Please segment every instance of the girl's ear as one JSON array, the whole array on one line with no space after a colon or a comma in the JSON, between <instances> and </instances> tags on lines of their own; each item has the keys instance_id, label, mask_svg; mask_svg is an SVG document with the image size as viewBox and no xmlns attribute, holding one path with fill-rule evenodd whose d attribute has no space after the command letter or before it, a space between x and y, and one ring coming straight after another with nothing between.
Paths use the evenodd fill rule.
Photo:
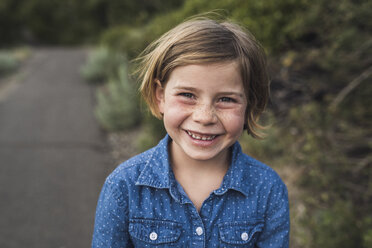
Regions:
<instances>
[{"instance_id":1,"label":"girl's ear","mask_svg":"<svg viewBox=\"0 0 372 248\"><path fill-rule=\"evenodd\" d=\"M157 79L155 79L155 93L156 101L158 108L159 111L162 115L164 112L164 88L162 87L161 82Z\"/></svg>"}]
</instances>

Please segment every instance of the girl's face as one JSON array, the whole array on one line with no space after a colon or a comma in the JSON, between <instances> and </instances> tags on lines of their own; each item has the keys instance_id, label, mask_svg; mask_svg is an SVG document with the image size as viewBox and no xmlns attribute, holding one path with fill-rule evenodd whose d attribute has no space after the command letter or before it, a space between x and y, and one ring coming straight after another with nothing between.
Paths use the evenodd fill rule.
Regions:
<instances>
[{"instance_id":1,"label":"girl's face","mask_svg":"<svg viewBox=\"0 0 372 248\"><path fill-rule=\"evenodd\" d=\"M180 66L173 70L165 87L157 86L156 95L160 112L163 113L163 119L166 130L172 139L171 148L173 157L176 161L188 159L202 161L220 161L228 156L228 148L239 138L242 133L245 120L245 112L247 105L247 100L244 93L244 89L238 66L236 62L227 62L214 64L192 65Z\"/></svg>"}]
</instances>

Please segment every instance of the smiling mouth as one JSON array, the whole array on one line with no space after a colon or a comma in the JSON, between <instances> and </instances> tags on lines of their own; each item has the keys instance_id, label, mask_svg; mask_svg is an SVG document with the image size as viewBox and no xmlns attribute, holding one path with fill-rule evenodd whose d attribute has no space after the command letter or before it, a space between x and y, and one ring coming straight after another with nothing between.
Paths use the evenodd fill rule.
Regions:
<instances>
[{"instance_id":1,"label":"smiling mouth","mask_svg":"<svg viewBox=\"0 0 372 248\"><path fill-rule=\"evenodd\" d=\"M187 130L186 131L186 132L188 135L194 139L199 140L206 141L210 141L214 139L217 135L209 135L199 134L193 133Z\"/></svg>"}]
</instances>

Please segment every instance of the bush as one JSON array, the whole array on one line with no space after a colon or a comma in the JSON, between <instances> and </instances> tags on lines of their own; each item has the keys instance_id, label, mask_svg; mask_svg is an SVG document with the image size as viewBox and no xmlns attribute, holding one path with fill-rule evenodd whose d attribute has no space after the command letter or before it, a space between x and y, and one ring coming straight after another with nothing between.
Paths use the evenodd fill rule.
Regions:
<instances>
[{"instance_id":1,"label":"bush","mask_svg":"<svg viewBox=\"0 0 372 248\"><path fill-rule=\"evenodd\" d=\"M139 52L143 50L149 43L176 25L192 16L204 13L214 19L224 19L228 18L244 25L252 32L265 47L268 52L275 53L292 44L294 39L301 38L308 30L303 31L303 23L302 19L304 14L312 3L309 1L298 1L288 0L284 1L270 0L265 1L245 0L228 1L224 0L209 1L201 0L190 0L184 2L182 7L166 13L161 13L154 17L151 22L139 28L125 26L112 28L103 34L102 39L103 43L115 46L130 52L134 51Z\"/></svg>"},{"instance_id":2,"label":"bush","mask_svg":"<svg viewBox=\"0 0 372 248\"><path fill-rule=\"evenodd\" d=\"M139 123L141 118L139 107L137 92L136 88L128 76L127 63L123 63L119 66L118 73L118 78L111 77L108 83L97 92L97 99L98 103L95 112L97 118L104 129L111 130L120 130L133 127Z\"/></svg>"},{"instance_id":3,"label":"bush","mask_svg":"<svg viewBox=\"0 0 372 248\"><path fill-rule=\"evenodd\" d=\"M155 146L162 139L166 133L162 120L159 120L153 116L152 115L149 111L146 111L145 116L144 114L143 128L141 133L137 140L136 145L137 150L141 152L151 148Z\"/></svg>"},{"instance_id":4,"label":"bush","mask_svg":"<svg viewBox=\"0 0 372 248\"><path fill-rule=\"evenodd\" d=\"M125 57L120 53L114 52L106 47L101 47L94 50L90 53L87 63L81 68L82 77L89 82L96 83L103 82L114 75L117 71L117 67L125 61Z\"/></svg>"},{"instance_id":5,"label":"bush","mask_svg":"<svg viewBox=\"0 0 372 248\"><path fill-rule=\"evenodd\" d=\"M360 232L361 231L356 224L357 220L354 215L352 207L349 202L334 202L329 208L319 207L310 213L308 217L307 224L311 229L313 234L313 247L361 247Z\"/></svg>"},{"instance_id":6,"label":"bush","mask_svg":"<svg viewBox=\"0 0 372 248\"><path fill-rule=\"evenodd\" d=\"M13 53L9 52L2 51L1 53L0 51L0 76L3 76L14 71L18 68L19 64L18 60L16 58Z\"/></svg>"}]
</instances>

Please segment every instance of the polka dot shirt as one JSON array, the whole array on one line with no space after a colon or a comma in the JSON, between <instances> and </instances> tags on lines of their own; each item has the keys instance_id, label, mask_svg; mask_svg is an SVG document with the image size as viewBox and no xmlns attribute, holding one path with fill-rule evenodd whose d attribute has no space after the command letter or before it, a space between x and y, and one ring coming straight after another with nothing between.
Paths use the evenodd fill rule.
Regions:
<instances>
[{"instance_id":1,"label":"polka dot shirt","mask_svg":"<svg viewBox=\"0 0 372 248\"><path fill-rule=\"evenodd\" d=\"M168 144L170 140L168 134L157 146L128 160L117 167L106 180L98 200L92 244L93 248L118 247L263 247L289 247L289 211L287 191L286 187L278 175L269 167L243 153L238 141L232 146L232 161L220 187L212 192L203 203L199 213L175 178L169 163Z\"/></svg>"}]
</instances>

